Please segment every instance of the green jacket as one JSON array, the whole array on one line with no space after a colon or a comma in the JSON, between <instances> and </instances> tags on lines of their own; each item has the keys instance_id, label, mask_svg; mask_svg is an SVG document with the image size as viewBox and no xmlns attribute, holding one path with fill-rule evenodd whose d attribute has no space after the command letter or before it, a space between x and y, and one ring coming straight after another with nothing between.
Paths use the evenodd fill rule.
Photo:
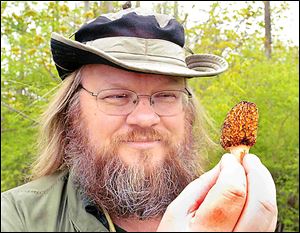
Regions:
<instances>
[{"instance_id":1,"label":"green jacket","mask_svg":"<svg viewBox=\"0 0 300 233\"><path fill-rule=\"evenodd\" d=\"M74 188L71 180L69 177L67 172L62 172L54 175L44 177L7 191L1 194L1 231L32 232L43 232L47 231L54 232L108 232L108 229L93 215L87 212L85 206L84 202Z\"/></svg>"}]
</instances>

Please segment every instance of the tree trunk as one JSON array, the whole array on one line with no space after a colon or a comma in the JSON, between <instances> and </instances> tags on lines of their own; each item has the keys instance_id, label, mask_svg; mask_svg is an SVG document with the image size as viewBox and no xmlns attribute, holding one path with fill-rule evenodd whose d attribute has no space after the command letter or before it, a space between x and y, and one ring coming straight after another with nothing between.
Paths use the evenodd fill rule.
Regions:
<instances>
[{"instance_id":1,"label":"tree trunk","mask_svg":"<svg viewBox=\"0 0 300 233\"><path fill-rule=\"evenodd\" d=\"M163 9L163 14L168 14L168 2L166 1L165 0L162 4L162 9L163 7L162 11Z\"/></svg>"},{"instance_id":2,"label":"tree trunk","mask_svg":"<svg viewBox=\"0 0 300 233\"><path fill-rule=\"evenodd\" d=\"M140 7L140 1L136 1L136 5L135 6L136 8Z\"/></svg>"},{"instance_id":3,"label":"tree trunk","mask_svg":"<svg viewBox=\"0 0 300 233\"><path fill-rule=\"evenodd\" d=\"M84 1L84 12L87 13L85 12L89 11L89 1Z\"/></svg>"},{"instance_id":4,"label":"tree trunk","mask_svg":"<svg viewBox=\"0 0 300 233\"><path fill-rule=\"evenodd\" d=\"M265 15L265 53L268 59L272 58L271 57L271 42L272 44L271 35L271 18L270 5L270 1L264 1L265 9L264 7Z\"/></svg>"},{"instance_id":5,"label":"tree trunk","mask_svg":"<svg viewBox=\"0 0 300 233\"><path fill-rule=\"evenodd\" d=\"M174 18L179 21L178 10L178 1L174 1Z\"/></svg>"},{"instance_id":6,"label":"tree trunk","mask_svg":"<svg viewBox=\"0 0 300 233\"><path fill-rule=\"evenodd\" d=\"M102 1L103 6L103 10L104 12L102 13L109 13L113 12L113 2L111 1Z\"/></svg>"},{"instance_id":7,"label":"tree trunk","mask_svg":"<svg viewBox=\"0 0 300 233\"><path fill-rule=\"evenodd\" d=\"M89 1L84 1L84 13L88 12L90 7L89 5ZM89 17L86 17L85 20L85 22L89 21Z\"/></svg>"}]
</instances>

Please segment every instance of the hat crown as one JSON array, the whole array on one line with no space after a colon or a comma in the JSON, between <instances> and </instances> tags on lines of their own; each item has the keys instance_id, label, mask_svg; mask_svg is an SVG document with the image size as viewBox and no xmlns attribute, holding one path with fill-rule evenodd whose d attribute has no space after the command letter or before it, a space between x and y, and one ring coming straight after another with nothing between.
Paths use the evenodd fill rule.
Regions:
<instances>
[{"instance_id":1,"label":"hat crown","mask_svg":"<svg viewBox=\"0 0 300 233\"><path fill-rule=\"evenodd\" d=\"M184 46L185 39L184 36L184 27L172 17L168 15L155 13L143 8L129 8L115 13L104 14L90 21L79 29L75 34L75 40L82 43L96 40L101 38L127 36L128 37L135 37L149 39L160 39L172 42L182 47Z\"/></svg>"}]
</instances>

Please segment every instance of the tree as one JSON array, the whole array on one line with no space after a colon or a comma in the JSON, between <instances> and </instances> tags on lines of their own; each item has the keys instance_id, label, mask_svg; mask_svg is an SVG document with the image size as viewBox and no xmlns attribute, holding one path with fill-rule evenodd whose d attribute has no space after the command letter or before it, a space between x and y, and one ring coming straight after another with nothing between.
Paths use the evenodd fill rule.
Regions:
<instances>
[{"instance_id":1,"label":"tree","mask_svg":"<svg viewBox=\"0 0 300 233\"><path fill-rule=\"evenodd\" d=\"M264 42L265 48L265 53L268 59L272 58L271 57L271 42L272 44L271 35L271 16L270 5L270 1L264 1L264 12L265 30L265 44Z\"/></svg>"},{"instance_id":2,"label":"tree","mask_svg":"<svg viewBox=\"0 0 300 233\"><path fill-rule=\"evenodd\" d=\"M174 14L173 14L175 19L178 19L179 18L178 13L178 1L174 1Z\"/></svg>"}]
</instances>

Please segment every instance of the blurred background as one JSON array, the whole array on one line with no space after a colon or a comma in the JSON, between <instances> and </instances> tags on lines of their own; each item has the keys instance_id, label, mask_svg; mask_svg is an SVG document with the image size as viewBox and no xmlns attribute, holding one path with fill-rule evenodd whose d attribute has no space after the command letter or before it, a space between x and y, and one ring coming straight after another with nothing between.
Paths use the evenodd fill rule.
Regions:
<instances>
[{"instance_id":1,"label":"blurred background","mask_svg":"<svg viewBox=\"0 0 300 233\"><path fill-rule=\"evenodd\" d=\"M29 167L36 155L36 142L39 117L51 97L61 82L51 58L50 47L51 32L57 32L65 36L70 36L85 22L104 13L120 11L124 4L149 8L161 13L169 13L182 23L186 32L186 46L195 53L213 53L226 58L229 63L229 70L215 78L190 79L190 83L201 103L205 108L215 128L211 133L214 140L219 143L221 125L227 113L236 103L245 100L256 103L259 110L259 125L257 142L250 151L258 156L270 171L276 183L279 214L277 231L299 231L299 30L299 2L265 1L203 1L156 1L152 2L138 1L76 1L72 2L64 1L37 2L33 1L1 1L1 192L22 184L30 172ZM209 168L215 165L224 151L220 148L209 153Z\"/></svg>"}]
</instances>

